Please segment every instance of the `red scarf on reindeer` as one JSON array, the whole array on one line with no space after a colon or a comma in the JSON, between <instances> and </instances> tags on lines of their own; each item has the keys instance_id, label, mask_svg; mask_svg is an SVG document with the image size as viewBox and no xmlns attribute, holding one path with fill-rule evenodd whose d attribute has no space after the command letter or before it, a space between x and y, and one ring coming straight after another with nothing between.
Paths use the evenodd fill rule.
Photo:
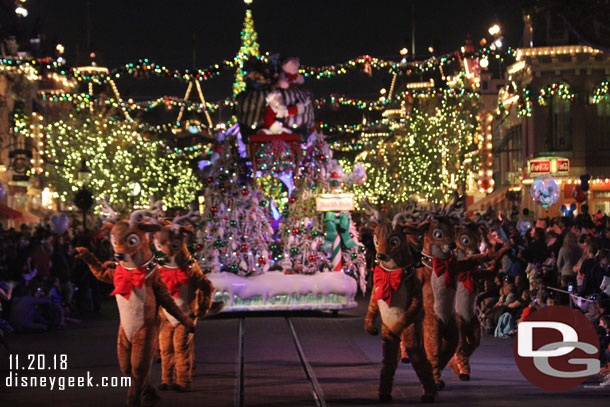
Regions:
<instances>
[{"instance_id":1,"label":"red scarf on reindeer","mask_svg":"<svg viewBox=\"0 0 610 407\"><path fill-rule=\"evenodd\" d=\"M177 268L170 268L160 267L159 270L161 274L161 278L174 298L179 298L179 290L180 286L187 283L189 278L188 271L188 266Z\"/></svg>"},{"instance_id":2,"label":"red scarf on reindeer","mask_svg":"<svg viewBox=\"0 0 610 407\"><path fill-rule=\"evenodd\" d=\"M111 296L119 294L125 297L128 301L129 299L134 287L141 288L145 281L146 277L146 267L142 267L134 269L127 269L120 265L117 265L113 278L114 289L110 294Z\"/></svg>"},{"instance_id":3,"label":"red scarf on reindeer","mask_svg":"<svg viewBox=\"0 0 610 407\"><path fill-rule=\"evenodd\" d=\"M471 270L465 272L459 273L457 278L458 282L462 282L469 294L473 294L475 289L475 284L473 274Z\"/></svg>"},{"instance_id":4,"label":"red scarf on reindeer","mask_svg":"<svg viewBox=\"0 0 610 407\"><path fill-rule=\"evenodd\" d=\"M374 300L383 299L389 306L391 301L392 289L397 290L402 282L403 276L403 270L402 268L390 271L385 271L381 266L377 266L374 271L373 279L374 285L377 289L375 293Z\"/></svg>"},{"instance_id":5,"label":"red scarf on reindeer","mask_svg":"<svg viewBox=\"0 0 610 407\"><path fill-rule=\"evenodd\" d=\"M439 277L446 273L445 280L445 288L455 288L456 286L455 276L456 274L457 258L453 255L446 259L433 258L433 269L438 278Z\"/></svg>"}]
</instances>

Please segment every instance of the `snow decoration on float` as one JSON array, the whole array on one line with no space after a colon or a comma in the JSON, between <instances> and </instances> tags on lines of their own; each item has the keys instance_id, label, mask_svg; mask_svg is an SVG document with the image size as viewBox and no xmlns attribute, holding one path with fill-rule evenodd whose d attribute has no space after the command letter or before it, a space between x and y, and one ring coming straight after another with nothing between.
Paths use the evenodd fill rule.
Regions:
<instances>
[{"instance_id":1,"label":"snow decoration on float","mask_svg":"<svg viewBox=\"0 0 610 407\"><path fill-rule=\"evenodd\" d=\"M344 273L325 272L312 275L294 274L289 275L279 272L269 272L251 277L240 277L232 273L208 273L208 278L213 282L215 289L214 301L225 301L224 311L253 311L276 310L334 310L354 308L358 305L355 300L358 285L354 279Z\"/></svg>"}]
</instances>

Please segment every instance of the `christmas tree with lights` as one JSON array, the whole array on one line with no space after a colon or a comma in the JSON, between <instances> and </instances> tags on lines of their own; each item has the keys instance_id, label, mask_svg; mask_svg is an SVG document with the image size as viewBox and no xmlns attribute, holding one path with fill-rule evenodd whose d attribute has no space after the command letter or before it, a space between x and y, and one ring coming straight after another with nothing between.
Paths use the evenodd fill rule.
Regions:
<instances>
[{"instance_id":1,"label":"christmas tree with lights","mask_svg":"<svg viewBox=\"0 0 610 407\"><path fill-rule=\"evenodd\" d=\"M401 126L392 131L392 138L374 143L356 157L355 162L363 164L367 171L367 180L362 186L356 185L353 190L359 203L366 197L373 203L399 204L407 202L415 196L431 202L442 203L451 198L453 191L460 189L465 192L468 179L478 168L477 142L479 123L477 119L477 99L469 96L451 97L446 95L438 98L433 105L422 108L414 107ZM348 171L353 164L347 161L340 162Z\"/></svg>"},{"instance_id":2,"label":"christmas tree with lights","mask_svg":"<svg viewBox=\"0 0 610 407\"><path fill-rule=\"evenodd\" d=\"M233 85L233 95L235 96L245 90L246 86L244 79L246 74L244 70L244 64L249 57L258 57L260 53L257 38L257 34L254 28L254 24L252 15L252 11L248 8L246 11L246 15L241 33L241 45L235 59L237 64L237 68Z\"/></svg>"},{"instance_id":3,"label":"christmas tree with lights","mask_svg":"<svg viewBox=\"0 0 610 407\"><path fill-rule=\"evenodd\" d=\"M125 205L130 202L134 205L147 206L149 195L163 200L169 207L179 206L184 208L194 201L198 183L195 173L188 162L162 152L162 142L145 138L138 129L137 124L133 121L120 120L102 115L92 115L86 110L79 113L70 114L65 120L57 120L45 126L46 140L44 153L47 158L44 175L49 184L56 192L61 201L66 202L72 201L74 193L79 189L78 170L84 162L90 168L91 174L87 186L97 201L107 195L111 204Z\"/></svg>"}]
</instances>

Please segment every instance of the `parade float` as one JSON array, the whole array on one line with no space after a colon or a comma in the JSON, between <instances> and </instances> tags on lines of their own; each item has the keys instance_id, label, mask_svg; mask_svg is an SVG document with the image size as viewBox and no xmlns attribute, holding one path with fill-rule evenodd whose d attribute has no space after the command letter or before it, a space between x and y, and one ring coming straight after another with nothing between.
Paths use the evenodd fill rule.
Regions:
<instances>
[{"instance_id":1,"label":"parade float","mask_svg":"<svg viewBox=\"0 0 610 407\"><path fill-rule=\"evenodd\" d=\"M300 87L304 79L298 73L298 59L288 58L274 72L260 63L246 73L246 88L237 98L237 124L218 134L216 146L200 164L204 186L202 219L197 232L198 256L201 267L215 286L215 301L225 301L225 311L290 310L338 310L356 307L355 297L358 289L365 290L366 270L363 252L350 213L354 208L354 196L342 189L363 181L365 174L361 167L346 175L335 160L323 134L314 128L312 104L308 93Z\"/></svg>"}]
</instances>

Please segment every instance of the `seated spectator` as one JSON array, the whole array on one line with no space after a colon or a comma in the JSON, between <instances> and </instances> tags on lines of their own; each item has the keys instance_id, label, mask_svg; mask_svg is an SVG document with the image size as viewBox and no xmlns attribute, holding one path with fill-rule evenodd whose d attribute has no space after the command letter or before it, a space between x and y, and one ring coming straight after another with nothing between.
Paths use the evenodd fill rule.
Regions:
<instances>
[{"instance_id":1,"label":"seated spectator","mask_svg":"<svg viewBox=\"0 0 610 407\"><path fill-rule=\"evenodd\" d=\"M519 298L517 294L517 289L515 285L508 283L500 291L501 295L497 302L491 308L487 308L482 320L484 328L490 333L494 331L499 319L501 315L509 309L509 305L513 305L510 308L516 307L515 301Z\"/></svg>"},{"instance_id":2,"label":"seated spectator","mask_svg":"<svg viewBox=\"0 0 610 407\"><path fill-rule=\"evenodd\" d=\"M527 305L524 305L519 318L516 323L519 323L529 316L531 313L540 308L540 300L539 295L528 291L530 297Z\"/></svg>"},{"instance_id":3,"label":"seated spectator","mask_svg":"<svg viewBox=\"0 0 610 407\"><path fill-rule=\"evenodd\" d=\"M518 292L521 293L529 289L529 283L527 279L524 275L520 274L517 274L515 278L514 283L516 285L517 289Z\"/></svg>"},{"instance_id":4,"label":"seated spectator","mask_svg":"<svg viewBox=\"0 0 610 407\"><path fill-rule=\"evenodd\" d=\"M600 362L602 366L604 366L610 363L610 316L604 315L600 317L599 323L599 327L600 353Z\"/></svg>"},{"instance_id":5,"label":"seated spectator","mask_svg":"<svg viewBox=\"0 0 610 407\"><path fill-rule=\"evenodd\" d=\"M485 280L483 284L483 290L477 298L476 305L477 310L479 315L484 313L493 306L497 302L500 295L500 287L493 282L489 280Z\"/></svg>"},{"instance_id":6,"label":"seated spectator","mask_svg":"<svg viewBox=\"0 0 610 407\"><path fill-rule=\"evenodd\" d=\"M13 285L4 281L0 281L0 343L8 350L10 350L9 346L4 337L4 333L11 333L14 331L11 325L4 319L3 310L3 303L8 303L12 297Z\"/></svg>"},{"instance_id":7,"label":"seated spectator","mask_svg":"<svg viewBox=\"0 0 610 407\"><path fill-rule=\"evenodd\" d=\"M33 296L30 288L23 285L19 285L15 289L9 321L17 332L43 332L49 330L48 322L37 310L37 305L48 305L51 300L45 297L41 297L42 290L39 286L36 290L39 296Z\"/></svg>"}]
</instances>

